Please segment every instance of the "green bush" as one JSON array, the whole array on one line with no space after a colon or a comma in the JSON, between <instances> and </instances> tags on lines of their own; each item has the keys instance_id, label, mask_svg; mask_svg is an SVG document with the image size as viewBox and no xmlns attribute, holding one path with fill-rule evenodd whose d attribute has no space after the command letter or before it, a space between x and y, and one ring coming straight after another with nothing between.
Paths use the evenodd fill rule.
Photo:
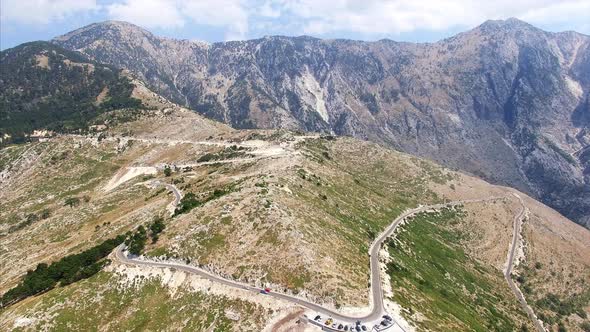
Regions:
<instances>
[{"instance_id":1,"label":"green bush","mask_svg":"<svg viewBox=\"0 0 590 332\"><path fill-rule=\"evenodd\" d=\"M64 204L64 205L72 207L78 206L80 202L80 199L76 197L69 197L65 199Z\"/></svg>"},{"instance_id":2,"label":"green bush","mask_svg":"<svg viewBox=\"0 0 590 332\"><path fill-rule=\"evenodd\" d=\"M160 233L165 229L165 225L162 217L159 216L154 218L153 222L150 224L149 228L151 233L150 234L153 243L157 242Z\"/></svg>"},{"instance_id":3,"label":"green bush","mask_svg":"<svg viewBox=\"0 0 590 332\"><path fill-rule=\"evenodd\" d=\"M134 234L126 240L126 244L129 252L134 255L140 255L144 248L146 243L147 237L147 233L144 226L140 225Z\"/></svg>"}]
</instances>

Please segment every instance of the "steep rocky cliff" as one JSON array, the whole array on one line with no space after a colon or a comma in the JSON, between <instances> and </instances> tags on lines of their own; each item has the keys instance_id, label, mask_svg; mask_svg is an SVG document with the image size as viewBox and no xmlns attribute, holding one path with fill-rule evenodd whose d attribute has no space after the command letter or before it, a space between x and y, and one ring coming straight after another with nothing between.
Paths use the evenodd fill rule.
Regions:
<instances>
[{"instance_id":1,"label":"steep rocky cliff","mask_svg":"<svg viewBox=\"0 0 590 332\"><path fill-rule=\"evenodd\" d=\"M590 37L573 32L548 33L516 19L489 21L472 30L436 43L416 44L382 40L375 42L340 40L322 40L309 37L267 37L255 40L208 44L192 41L161 38L131 24L113 21L90 25L57 38L53 41L66 48L80 51L95 60L131 70L161 94L200 113L239 128L283 128L330 132L371 140L418 156L430 158L450 167L467 171L497 183L507 184L531 194L583 225L590 225L590 102Z\"/></svg>"}]
</instances>

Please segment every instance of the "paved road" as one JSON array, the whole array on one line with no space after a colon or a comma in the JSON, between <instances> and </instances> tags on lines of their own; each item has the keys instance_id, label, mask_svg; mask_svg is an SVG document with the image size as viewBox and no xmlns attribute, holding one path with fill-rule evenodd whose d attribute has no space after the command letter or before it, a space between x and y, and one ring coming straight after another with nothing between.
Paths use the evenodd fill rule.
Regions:
<instances>
[{"instance_id":1,"label":"paved road","mask_svg":"<svg viewBox=\"0 0 590 332\"><path fill-rule=\"evenodd\" d=\"M503 198L501 197L495 197L486 199L465 200L425 206L420 207L406 211L396 218L376 239L372 244L369 250L370 256L371 299L370 304L371 312L363 316L346 315L298 297L290 295L273 292L263 296L270 296L293 303L345 323L354 323L358 320L363 321L374 321L380 319L385 313L379 257L379 252L383 243L396 229L404 219L420 212L468 203L488 201ZM124 245L120 245L115 252L115 257L119 262L129 265L154 267L165 268L171 268L195 274L212 281L225 285L236 288L259 293L261 289L259 288L235 281L226 279L196 267L178 263L141 260L127 257L124 251Z\"/></svg>"},{"instance_id":2,"label":"paved road","mask_svg":"<svg viewBox=\"0 0 590 332\"><path fill-rule=\"evenodd\" d=\"M173 215L177 206L182 198L182 194L178 188L175 185L162 182L158 180L154 180L149 183L150 186L160 186L160 185L164 186L170 191L174 194L174 201L170 202L166 209L170 212L171 215Z\"/></svg>"},{"instance_id":3,"label":"paved road","mask_svg":"<svg viewBox=\"0 0 590 332\"><path fill-rule=\"evenodd\" d=\"M522 223L526 213L526 208L522 199L518 194L512 194L520 201L521 208L518 214L514 217L513 226L513 236L508 258L507 267L504 274L505 278L509 285L512 291L520 302L521 306L525 311L533 322L538 332L544 332L546 331L534 313L532 309L528 304L519 288L514 283L511 276L514 265L514 257L519 245L519 240L521 232Z\"/></svg>"}]
</instances>

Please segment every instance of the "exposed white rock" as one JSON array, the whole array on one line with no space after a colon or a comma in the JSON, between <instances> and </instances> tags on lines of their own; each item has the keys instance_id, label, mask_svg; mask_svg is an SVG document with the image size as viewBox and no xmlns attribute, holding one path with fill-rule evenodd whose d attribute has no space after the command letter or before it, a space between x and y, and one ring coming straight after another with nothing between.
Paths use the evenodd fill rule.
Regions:
<instances>
[{"instance_id":1,"label":"exposed white rock","mask_svg":"<svg viewBox=\"0 0 590 332\"><path fill-rule=\"evenodd\" d=\"M325 122L328 122L329 116L325 104L323 91L319 83L315 78L310 72L308 68L302 73L302 83L306 90L310 93L313 98L311 100L307 100L310 105L315 105L315 110Z\"/></svg>"},{"instance_id":2,"label":"exposed white rock","mask_svg":"<svg viewBox=\"0 0 590 332\"><path fill-rule=\"evenodd\" d=\"M110 191L114 189L120 185L138 176L143 175L155 175L157 172L157 167L145 166L143 167L127 167L121 170L115 174L103 189L105 191Z\"/></svg>"},{"instance_id":3,"label":"exposed white rock","mask_svg":"<svg viewBox=\"0 0 590 332\"><path fill-rule=\"evenodd\" d=\"M574 80L569 76L565 76L565 80L570 91L576 98L581 99L583 95L583 90L579 82L578 82Z\"/></svg>"}]
</instances>

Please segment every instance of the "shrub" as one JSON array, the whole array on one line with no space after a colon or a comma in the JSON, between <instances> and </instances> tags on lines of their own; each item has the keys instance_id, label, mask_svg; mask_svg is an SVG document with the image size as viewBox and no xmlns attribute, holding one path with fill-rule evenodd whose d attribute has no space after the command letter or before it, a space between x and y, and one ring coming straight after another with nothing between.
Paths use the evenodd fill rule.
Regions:
<instances>
[{"instance_id":1,"label":"shrub","mask_svg":"<svg viewBox=\"0 0 590 332\"><path fill-rule=\"evenodd\" d=\"M150 225L149 228L151 233L150 234L153 243L157 242L160 233L165 229L165 225L163 221L163 217L157 216Z\"/></svg>"},{"instance_id":2,"label":"shrub","mask_svg":"<svg viewBox=\"0 0 590 332\"><path fill-rule=\"evenodd\" d=\"M140 255L144 248L146 243L147 237L147 233L144 227L141 224L137 229L135 233L127 240L126 244L129 252L134 255Z\"/></svg>"},{"instance_id":3,"label":"shrub","mask_svg":"<svg viewBox=\"0 0 590 332\"><path fill-rule=\"evenodd\" d=\"M173 214L177 215L188 212L194 208L202 204L199 200L197 200L196 196L194 193L190 192L183 197L176 208L175 213Z\"/></svg>"},{"instance_id":4,"label":"shrub","mask_svg":"<svg viewBox=\"0 0 590 332\"><path fill-rule=\"evenodd\" d=\"M41 211L40 218L42 219L46 219L50 217L50 211L49 209L45 209Z\"/></svg>"},{"instance_id":5,"label":"shrub","mask_svg":"<svg viewBox=\"0 0 590 332\"><path fill-rule=\"evenodd\" d=\"M72 207L77 206L79 205L80 201L80 199L76 197L69 197L65 199L64 204L64 205Z\"/></svg>"}]
</instances>

